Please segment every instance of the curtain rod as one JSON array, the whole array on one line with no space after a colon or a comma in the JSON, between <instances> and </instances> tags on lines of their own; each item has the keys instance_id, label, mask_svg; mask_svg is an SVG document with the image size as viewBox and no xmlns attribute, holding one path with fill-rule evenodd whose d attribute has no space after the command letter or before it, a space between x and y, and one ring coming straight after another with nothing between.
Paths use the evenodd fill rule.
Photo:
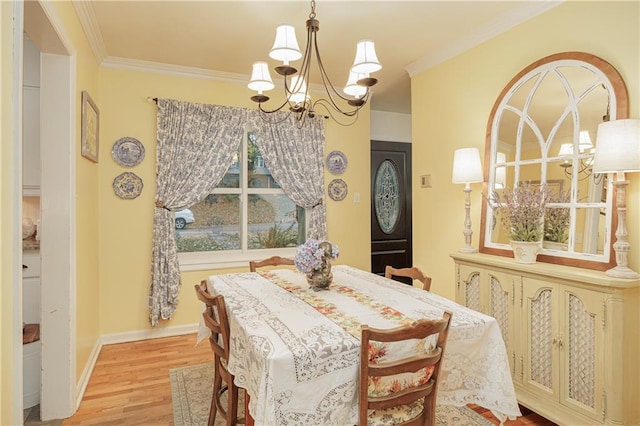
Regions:
<instances>
[{"instance_id":1,"label":"curtain rod","mask_svg":"<svg viewBox=\"0 0 640 426\"><path fill-rule=\"evenodd\" d=\"M158 100L158 98L156 97L147 97L147 101L150 102L154 102L157 106ZM327 115L321 115L323 118L327 119L331 118Z\"/></svg>"}]
</instances>

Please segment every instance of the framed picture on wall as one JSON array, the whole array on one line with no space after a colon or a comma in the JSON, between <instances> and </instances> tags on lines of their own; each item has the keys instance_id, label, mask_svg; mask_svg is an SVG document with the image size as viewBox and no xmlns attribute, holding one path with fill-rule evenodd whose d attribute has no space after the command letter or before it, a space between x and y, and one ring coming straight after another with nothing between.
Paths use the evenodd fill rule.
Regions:
<instances>
[{"instance_id":1,"label":"framed picture on wall","mask_svg":"<svg viewBox=\"0 0 640 426\"><path fill-rule=\"evenodd\" d=\"M99 131L99 110L89 95L87 91L82 91L82 110L81 121L82 125L81 130L81 152L82 156L94 162L98 163Z\"/></svg>"}]
</instances>

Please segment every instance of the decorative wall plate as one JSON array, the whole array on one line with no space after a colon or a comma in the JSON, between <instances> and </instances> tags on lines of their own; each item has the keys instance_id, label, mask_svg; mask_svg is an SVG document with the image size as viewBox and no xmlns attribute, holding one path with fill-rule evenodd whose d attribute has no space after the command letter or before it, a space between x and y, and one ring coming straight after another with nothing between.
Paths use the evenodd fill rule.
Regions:
<instances>
[{"instance_id":1,"label":"decorative wall plate","mask_svg":"<svg viewBox=\"0 0 640 426\"><path fill-rule=\"evenodd\" d=\"M328 193L330 198L335 201L341 201L346 197L348 190L347 184L341 179L333 179L328 186Z\"/></svg>"},{"instance_id":2,"label":"decorative wall plate","mask_svg":"<svg viewBox=\"0 0 640 426\"><path fill-rule=\"evenodd\" d=\"M328 154L326 161L326 165L329 170L332 174L342 174L346 170L348 163L347 158L343 152L339 151L333 151Z\"/></svg>"},{"instance_id":3,"label":"decorative wall plate","mask_svg":"<svg viewBox=\"0 0 640 426\"><path fill-rule=\"evenodd\" d=\"M112 147L112 158L120 165L126 167L132 167L138 165L143 160L145 153L144 147L138 139L131 137L124 137L117 140Z\"/></svg>"},{"instance_id":4,"label":"decorative wall plate","mask_svg":"<svg viewBox=\"0 0 640 426\"><path fill-rule=\"evenodd\" d=\"M133 199L139 196L143 188L143 182L141 178L135 174L130 172L124 172L116 177L113 182L113 189L117 196L123 199Z\"/></svg>"}]
</instances>

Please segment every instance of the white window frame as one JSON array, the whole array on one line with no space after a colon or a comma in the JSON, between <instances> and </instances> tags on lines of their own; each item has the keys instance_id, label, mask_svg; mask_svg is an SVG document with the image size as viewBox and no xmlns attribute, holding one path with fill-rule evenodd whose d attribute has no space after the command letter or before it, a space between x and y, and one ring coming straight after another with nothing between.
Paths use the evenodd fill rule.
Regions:
<instances>
[{"instance_id":1,"label":"white window frame","mask_svg":"<svg viewBox=\"0 0 640 426\"><path fill-rule=\"evenodd\" d=\"M248 267L249 261L263 259L275 255L294 258L297 247L248 250L248 238L242 238L240 250L209 251L197 252L178 252L178 258L181 271L192 271L226 269ZM248 236L248 196L256 194L263 195L285 194L281 188L249 188L247 164L248 152L248 135L249 131L245 131L242 143L242 163L240 168L240 186L236 188L216 188L210 193L215 194L240 194L241 215L243 219L240 226L241 235ZM308 230L310 209L305 209L305 229Z\"/></svg>"}]
</instances>

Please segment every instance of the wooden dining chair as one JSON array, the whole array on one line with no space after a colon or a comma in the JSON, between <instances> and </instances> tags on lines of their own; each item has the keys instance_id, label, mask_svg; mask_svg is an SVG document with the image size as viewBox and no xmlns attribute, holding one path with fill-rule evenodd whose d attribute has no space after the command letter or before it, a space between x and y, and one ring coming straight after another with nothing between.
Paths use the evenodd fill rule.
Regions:
<instances>
[{"instance_id":1,"label":"wooden dining chair","mask_svg":"<svg viewBox=\"0 0 640 426\"><path fill-rule=\"evenodd\" d=\"M404 277L409 278L412 280L419 280L422 284L423 290L429 291L431 284L431 277L426 276L420 269L416 267L404 268L399 268L397 269L389 265L387 265L385 269L385 278Z\"/></svg>"},{"instance_id":2,"label":"wooden dining chair","mask_svg":"<svg viewBox=\"0 0 640 426\"><path fill-rule=\"evenodd\" d=\"M452 315L451 311L445 311L442 318L438 320L419 320L414 325L398 327L393 329L376 329L362 324L361 335L359 401L359 425L401 425L406 426L413 425L430 426L435 425L435 411L440 369L445 349ZM385 360L384 352L380 351L381 345L413 339L423 339L438 333L437 342L434 348L421 354L414 354L406 358ZM384 378L403 373L414 373L409 380L405 375L401 381L387 378L390 390L384 384ZM395 389L398 383L402 383L402 389Z\"/></svg>"},{"instance_id":3,"label":"wooden dining chair","mask_svg":"<svg viewBox=\"0 0 640 426\"><path fill-rule=\"evenodd\" d=\"M228 426L239 424L244 424L244 418L238 418L238 397L239 389L234 383L234 376L227 369L230 347L230 332L228 318L223 295L214 296L209 293L206 286L207 282L204 280L199 284L194 285L198 297L206 306L203 316L204 322L211 332L209 341L214 354L214 377L212 398L208 421L208 426L213 426L218 412ZM220 397L227 391L226 409Z\"/></svg>"},{"instance_id":4,"label":"wooden dining chair","mask_svg":"<svg viewBox=\"0 0 640 426\"><path fill-rule=\"evenodd\" d=\"M273 256L266 259L259 261L250 261L249 264L250 272L256 272L256 269L267 266L291 265L295 265L293 259L280 257L281 256Z\"/></svg>"}]
</instances>

